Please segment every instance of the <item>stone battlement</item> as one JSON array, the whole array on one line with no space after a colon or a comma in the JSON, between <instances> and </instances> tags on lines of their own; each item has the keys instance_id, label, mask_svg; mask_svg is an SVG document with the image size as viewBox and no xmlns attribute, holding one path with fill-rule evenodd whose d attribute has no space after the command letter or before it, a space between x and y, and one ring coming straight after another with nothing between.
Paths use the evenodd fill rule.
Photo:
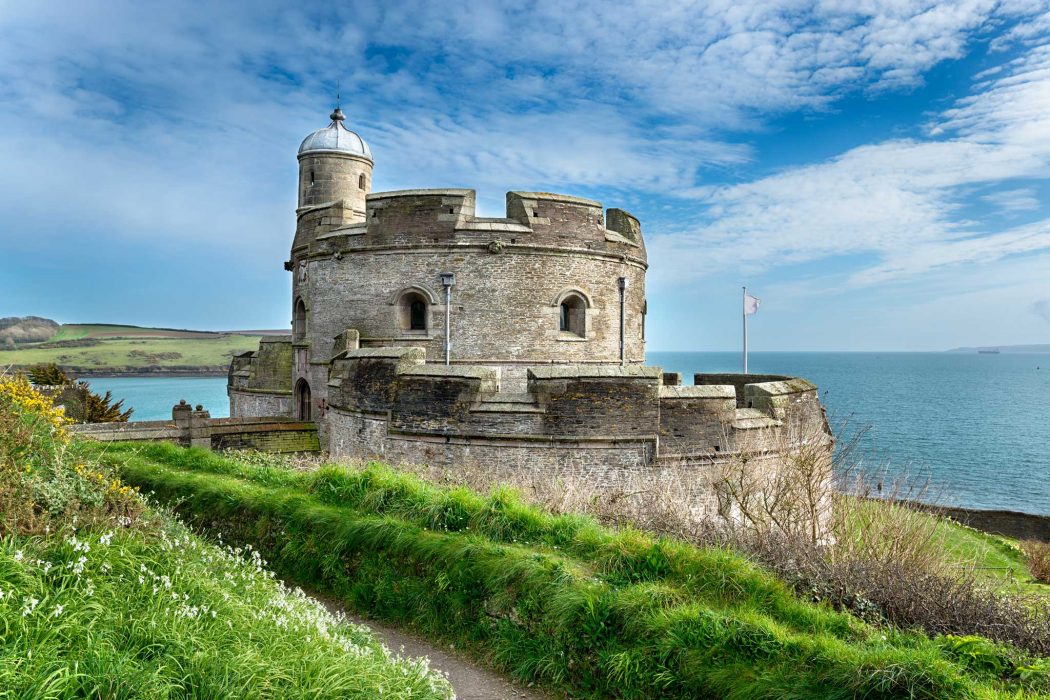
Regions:
<instances>
[{"instance_id":1,"label":"stone battlement","mask_svg":"<svg viewBox=\"0 0 1050 700\"><path fill-rule=\"evenodd\" d=\"M330 425L329 442L334 454L363 458L412 459L413 441L447 438L475 445L492 442L540 450L534 457L543 460L553 446L579 443L602 444L605 450L627 450L639 460L638 468L657 458L714 461L735 453L745 436L752 448L759 428L763 444L772 445L789 424L807 424L812 434L826 436L824 419L814 386L804 380L750 381L749 375L721 375L736 382L753 401L754 407L737 408L735 384L664 385L662 371L658 367L550 366L528 368L527 392L500 392L498 367L427 365L422 348L376 348L343 353L332 362L326 419ZM448 466L454 466L457 451L451 450ZM622 464L623 454L614 459Z\"/></svg>"},{"instance_id":2,"label":"stone battlement","mask_svg":"<svg viewBox=\"0 0 1050 700\"><path fill-rule=\"evenodd\" d=\"M467 245L505 249L509 247L588 248L597 253L626 254L638 262L645 263L644 243L638 219L624 210L611 208L605 213L600 202L562 194L512 191L507 193L506 218L476 217L476 194L474 190L449 188L408 190L374 193L366 195L364 217L357 217L350 203L340 200L299 209L299 224L293 251L301 250L307 255L322 255L379 247Z\"/></svg>"}]
</instances>

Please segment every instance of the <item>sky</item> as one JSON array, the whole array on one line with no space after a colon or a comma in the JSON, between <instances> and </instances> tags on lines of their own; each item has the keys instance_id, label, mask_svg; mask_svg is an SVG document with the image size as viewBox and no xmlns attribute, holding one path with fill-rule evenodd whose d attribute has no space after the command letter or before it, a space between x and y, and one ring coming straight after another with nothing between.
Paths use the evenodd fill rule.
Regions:
<instances>
[{"instance_id":1,"label":"sky","mask_svg":"<svg viewBox=\"0 0 1050 700\"><path fill-rule=\"evenodd\" d=\"M0 0L0 316L33 314L68 322L108 322L221 330L286 327L290 322L290 275L282 269L294 233L298 143L326 124L338 91L349 125L367 140L375 158L374 191L438 186L476 188L480 216L502 216L506 190L556 191L595 199L639 216L648 248L648 350L736 350L740 343L741 285L763 300L748 329L752 350L939 350L957 346L1050 343L1050 13L1047 0L914 1L910 0L709 0L705 2L322 2L189 2Z\"/></svg>"}]
</instances>

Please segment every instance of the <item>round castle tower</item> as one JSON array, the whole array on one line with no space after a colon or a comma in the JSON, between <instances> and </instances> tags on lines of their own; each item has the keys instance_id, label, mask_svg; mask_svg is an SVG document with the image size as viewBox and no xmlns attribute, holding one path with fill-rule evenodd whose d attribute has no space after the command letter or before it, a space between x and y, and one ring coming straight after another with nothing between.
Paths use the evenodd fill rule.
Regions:
<instances>
[{"instance_id":1,"label":"round castle tower","mask_svg":"<svg viewBox=\"0 0 1050 700\"><path fill-rule=\"evenodd\" d=\"M600 202L564 195L530 192L508 192L505 218L476 217L474 190L442 189L370 193L373 160L365 141L344 126L342 112L336 109L328 126L306 137L299 150L300 181L297 229L288 266L293 272L293 316L294 378L297 394L308 389L316 410L327 394L329 360L347 347L341 339L349 330L361 348L398 347L423 348L427 363L496 367L500 372L503 391L525 391L528 366L558 364L631 365L644 363L645 249L638 220L620 209L604 210Z\"/></svg>"},{"instance_id":2,"label":"round castle tower","mask_svg":"<svg viewBox=\"0 0 1050 700\"><path fill-rule=\"evenodd\" d=\"M347 210L347 220L363 220L365 213L365 199L371 188L373 161L369 147L360 136L344 126L345 115L338 106L330 116L331 124L312 133L303 140L298 153L299 169L298 210L316 206L341 203L343 209Z\"/></svg>"}]
</instances>

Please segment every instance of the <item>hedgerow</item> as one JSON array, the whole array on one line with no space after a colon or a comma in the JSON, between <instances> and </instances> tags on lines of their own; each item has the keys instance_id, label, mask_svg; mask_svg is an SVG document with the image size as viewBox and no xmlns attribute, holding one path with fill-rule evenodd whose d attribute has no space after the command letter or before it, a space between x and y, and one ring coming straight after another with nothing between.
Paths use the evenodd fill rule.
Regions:
<instances>
[{"instance_id":1,"label":"hedgerow","mask_svg":"<svg viewBox=\"0 0 1050 700\"><path fill-rule=\"evenodd\" d=\"M1011 649L984 641L979 645L871 627L845 614L802 602L774 578L725 550L706 550L628 530L608 530L582 517L554 516L528 506L504 490L486 498L462 489L443 490L374 464L363 470L329 467L313 473L282 470L169 446L119 447L108 453L127 479L174 505L185 519L229 540L258 546L281 574L303 585L334 592L359 611L406 624L464 646L517 677L569 692L573 697L896 698L1032 697L1047 690L1047 667Z\"/></svg>"}]
</instances>

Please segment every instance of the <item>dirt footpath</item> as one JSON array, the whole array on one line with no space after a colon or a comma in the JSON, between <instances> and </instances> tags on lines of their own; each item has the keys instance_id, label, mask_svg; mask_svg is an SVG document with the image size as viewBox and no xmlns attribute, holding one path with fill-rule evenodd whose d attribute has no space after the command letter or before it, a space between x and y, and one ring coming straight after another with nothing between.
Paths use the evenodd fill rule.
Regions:
<instances>
[{"instance_id":1,"label":"dirt footpath","mask_svg":"<svg viewBox=\"0 0 1050 700\"><path fill-rule=\"evenodd\" d=\"M431 668L446 674L454 689L458 700L552 700L550 696L534 688L525 687L511 681L488 669L481 666L457 652L388 626L350 614L337 600L312 592L311 596L323 603L331 612L342 612L353 622L369 627L386 646L396 653L410 657L429 657Z\"/></svg>"}]
</instances>

